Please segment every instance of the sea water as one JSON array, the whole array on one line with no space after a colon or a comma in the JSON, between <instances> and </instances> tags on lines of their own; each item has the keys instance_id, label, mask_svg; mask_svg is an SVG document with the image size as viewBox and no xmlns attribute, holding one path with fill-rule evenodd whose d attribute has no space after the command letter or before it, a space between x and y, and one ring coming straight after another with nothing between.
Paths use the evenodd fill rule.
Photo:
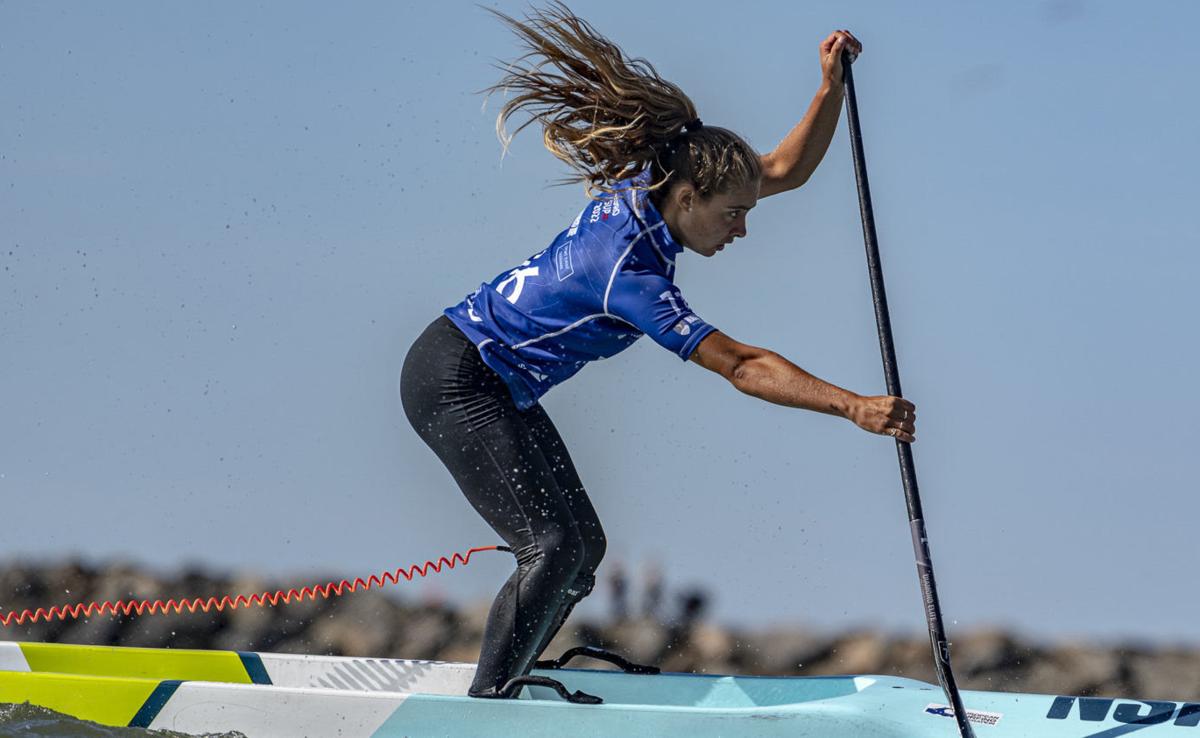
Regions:
<instances>
[{"instance_id":1,"label":"sea water","mask_svg":"<svg viewBox=\"0 0 1200 738\"><path fill-rule=\"evenodd\" d=\"M25 704L0 704L0 738L181 738L194 738L193 734L188 734L171 731L124 727L113 727L81 720L34 705ZM205 733L202 738L247 738L244 734L235 731L226 733Z\"/></svg>"}]
</instances>

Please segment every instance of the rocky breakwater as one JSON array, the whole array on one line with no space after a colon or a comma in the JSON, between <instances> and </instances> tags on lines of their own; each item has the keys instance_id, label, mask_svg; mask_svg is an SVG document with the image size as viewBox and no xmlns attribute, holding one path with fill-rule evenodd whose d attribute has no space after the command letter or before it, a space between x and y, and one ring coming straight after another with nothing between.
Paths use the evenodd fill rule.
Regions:
<instances>
[{"instance_id":1,"label":"rocky breakwater","mask_svg":"<svg viewBox=\"0 0 1200 738\"><path fill-rule=\"evenodd\" d=\"M0 628L0 639L148 647L205 648L463 661L477 659L487 608L486 604L463 609L410 602L376 590L341 597L263 608L134 616L95 615L89 618L44 621ZM600 622L574 617L547 651L550 656L579 643L617 650L635 661L657 664L669 671L774 675L893 674L934 682L929 645L925 635L899 636L870 631L828 634L797 627L745 632L706 621L702 604L694 598L682 598L677 612L665 616L625 615ZM970 689L1200 701L1200 649L1146 644L1040 643L999 630L955 633L954 665L961 686ZM215 596L301 586L291 582L270 582L252 577L216 576L196 569L163 576L129 565L90 566L79 561L50 565L0 564L0 614L63 603Z\"/></svg>"}]
</instances>

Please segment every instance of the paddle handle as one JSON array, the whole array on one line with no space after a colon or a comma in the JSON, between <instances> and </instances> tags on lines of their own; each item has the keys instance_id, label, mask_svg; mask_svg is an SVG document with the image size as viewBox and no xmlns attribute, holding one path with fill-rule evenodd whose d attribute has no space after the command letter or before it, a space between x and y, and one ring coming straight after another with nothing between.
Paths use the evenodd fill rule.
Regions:
<instances>
[{"instance_id":1,"label":"paddle handle","mask_svg":"<svg viewBox=\"0 0 1200 738\"><path fill-rule=\"evenodd\" d=\"M896 445L914 549L937 676L954 712L961 738L975 738L950 665L950 650L944 627L924 521L911 445L896 439ZM862 140L852 69L853 57L847 52L843 52L843 71L848 121L864 236L869 274L888 395L901 397L902 393L881 263Z\"/></svg>"}]
</instances>

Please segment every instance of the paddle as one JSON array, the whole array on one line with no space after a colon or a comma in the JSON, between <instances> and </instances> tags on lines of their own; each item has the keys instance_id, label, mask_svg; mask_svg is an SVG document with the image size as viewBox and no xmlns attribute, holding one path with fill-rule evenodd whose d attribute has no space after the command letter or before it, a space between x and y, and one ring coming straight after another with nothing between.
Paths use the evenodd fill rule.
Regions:
<instances>
[{"instance_id":1,"label":"paddle","mask_svg":"<svg viewBox=\"0 0 1200 738\"><path fill-rule=\"evenodd\" d=\"M949 648L945 633L923 516L912 452L910 444L897 440L896 444L914 548L938 679L951 705L961 738L974 738L951 668ZM880 260L876 230L865 163L853 77L851 69L853 59L848 52L843 52L843 68L848 120L871 286L888 394L899 398L902 394Z\"/></svg>"}]
</instances>

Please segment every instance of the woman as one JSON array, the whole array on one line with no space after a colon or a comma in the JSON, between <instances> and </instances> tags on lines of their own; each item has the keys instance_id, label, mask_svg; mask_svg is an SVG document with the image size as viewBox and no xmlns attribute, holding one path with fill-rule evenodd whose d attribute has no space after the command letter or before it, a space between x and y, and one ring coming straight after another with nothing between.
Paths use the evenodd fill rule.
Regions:
<instances>
[{"instance_id":1,"label":"woman","mask_svg":"<svg viewBox=\"0 0 1200 738\"><path fill-rule=\"evenodd\" d=\"M673 282L675 259L686 249L709 258L746 233L746 217L759 199L803 185L825 153L839 117L843 94L841 54L860 52L860 43L847 31L833 32L820 46L823 82L806 115L774 151L760 157L734 132L703 124L689 98L642 59L631 59L560 3L520 21L498 13L528 48L492 90L514 91L496 122L503 141L505 124L518 112L543 126L546 148L573 168L594 198L548 247L484 284L433 322L410 348L401 377L402 402L413 428L443 461L472 505L510 546L519 565L497 595L488 617L479 664L469 694L478 697L513 697L575 604L591 591L606 544L604 532L559 434L537 399L590 361L618 353L646 333L664 347L728 379L738 390L774 403L843 416L868 431L913 441L914 406L900 397L862 397L818 379L771 351L743 344L716 330L692 311Z\"/></svg>"}]
</instances>

